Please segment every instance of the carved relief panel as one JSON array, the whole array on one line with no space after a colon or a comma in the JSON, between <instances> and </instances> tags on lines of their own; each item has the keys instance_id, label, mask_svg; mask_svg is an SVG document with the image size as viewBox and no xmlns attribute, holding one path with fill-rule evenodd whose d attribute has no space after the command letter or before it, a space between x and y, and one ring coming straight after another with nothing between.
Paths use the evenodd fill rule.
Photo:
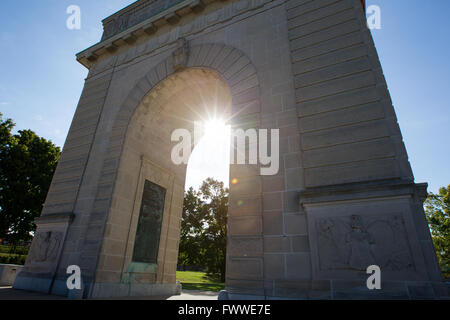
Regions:
<instances>
[{"instance_id":1,"label":"carved relief panel","mask_svg":"<svg viewBox=\"0 0 450 320\"><path fill-rule=\"evenodd\" d=\"M59 218L51 219L41 219L36 220L37 225L38 225L27 260L26 266L24 270L33 269L33 272L44 273L51 273L55 271L62 251L66 232L70 223L70 219L63 219Z\"/></svg>"},{"instance_id":2,"label":"carved relief panel","mask_svg":"<svg viewBox=\"0 0 450 320\"><path fill-rule=\"evenodd\" d=\"M31 260L35 262L53 262L57 259L58 250L62 242L63 238L63 233L61 232L49 231L37 233L34 239L33 244L33 248L31 251Z\"/></svg>"},{"instance_id":3,"label":"carved relief panel","mask_svg":"<svg viewBox=\"0 0 450 320\"><path fill-rule=\"evenodd\" d=\"M399 270L414 269L414 264L408 242L408 237L402 216L395 213L394 215L386 217L355 215L339 217L329 217L316 220L316 227L320 270L348 270L365 271L369 265L377 265L384 270Z\"/></svg>"},{"instance_id":4,"label":"carved relief panel","mask_svg":"<svg viewBox=\"0 0 450 320\"><path fill-rule=\"evenodd\" d=\"M397 280L414 278L424 274L425 268L423 257L418 254L415 246L420 246L414 226L408 198L402 199L386 199L361 202L355 201L346 201L329 203L305 205L307 216L313 274L314 279L367 279L366 269L369 265L379 265L384 279Z\"/></svg>"}]
</instances>

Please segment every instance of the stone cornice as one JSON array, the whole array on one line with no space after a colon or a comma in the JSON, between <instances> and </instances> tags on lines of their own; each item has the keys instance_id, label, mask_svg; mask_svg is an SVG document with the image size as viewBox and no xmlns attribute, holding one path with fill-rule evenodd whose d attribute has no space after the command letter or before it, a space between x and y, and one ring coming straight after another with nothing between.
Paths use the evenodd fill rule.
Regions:
<instances>
[{"instance_id":1,"label":"stone cornice","mask_svg":"<svg viewBox=\"0 0 450 320\"><path fill-rule=\"evenodd\" d=\"M107 24L107 22L119 17L121 15L136 9L137 8L141 6L146 5L149 3L155 2L158 0L138 0L134 2L125 7L111 15L106 18L102 20L103 25Z\"/></svg>"},{"instance_id":2,"label":"stone cornice","mask_svg":"<svg viewBox=\"0 0 450 320\"><path fill-rule=\"evenodd\" d=\"M126 45L132 45L140 37L144 35L153 35L161 27L167 24L174 25L178 23L183 16L193 13L199 13L209 4L218 0L186 0L179 1L165 10L159 12L136 24L127 25L123 30L110 36L105 32L102 41L84 50L76 55L78 61L89 69L98 59L103 54L109 52L114 52L120 47ZM150 1L138 1L107 18L103 21L105 27L110 20L122 14L134 9L138 6Z\"/></svg>"},{"instance_id":3,"label":"stone cornice","mask_svg":"<svg viewBox=\"0 0 450 320\"><path fill-rule=\"evenodd\" d=\"M194 19L189 19L186 24L182 21L171 28L164 27L154 33L146 35L141 29L135 32L135 26L110 39L104 41L87 49L81 53L77 55L77 60L91 70L87 78L93 77L114 67L118 67L139 57L146 56L154 51L167 46L174 50L179 39L193 40L193 35L201 33L206 29L215 30L240 19L244 19L254 14L257 14L274 6L284 5L284 0L238 0L218 1L212 0L211 5L206 7L200 16ZM110 48L106 45L112 41L113 46ZM123 38L130 37L128 44ZM138 35L132 37L128 36L129 33ZM149 23L150 18L143 23ZM90 60L86 58L92 56Z\"/></svg>"},{"instance_id":4,"label":"stone cornice","mask_svg":"<svg viewBox=\"0 0 450 320\"><path fill-rule=\"evenodd\" d=\"M102 41L118 33L143 21L186 0L139 0L120 10L102 21L104 30Z\"/></svg>"},{"instance_id":5,"label":"stone cornice","mask_svg":"<svg viewBox=\"0 0 450 320\"><path fill-rule=\"evenodd\" d=\"M213 3L222 2L230 3L230 8L217 13L210 13L202 17L202 21L193 26L193 31L198 29L205 28L205 24L212 24L230 19L234 15L238 15L246 11L255 9L275 0L242 0L238 1L226 0L158 0L154 1L150 0L141 0L133 3L121 10L103 20L103 24L105 29L102 40L98 43L82 51L76 55L78 61L88 69L97 64L103 55L111 57L111 53L114 53L120 48L129 46L135 44L143 36L154 37L158 30L167 25L177 25L184 16L201 13L208 6ZM124 26L120 21L120 26L114 31L108 31L108 23L120 18L123 14L129 14L129 18L124 21ZM168 4L167 9L161 11L155 10L149 7L159 1ZM179 36L184 38L189 32L183 30ZM365 1L360 0L364 7ZM147 5L148 10L143 10ZM187 29L183 25L182 29Z\"/></svg>"}]
</instances>

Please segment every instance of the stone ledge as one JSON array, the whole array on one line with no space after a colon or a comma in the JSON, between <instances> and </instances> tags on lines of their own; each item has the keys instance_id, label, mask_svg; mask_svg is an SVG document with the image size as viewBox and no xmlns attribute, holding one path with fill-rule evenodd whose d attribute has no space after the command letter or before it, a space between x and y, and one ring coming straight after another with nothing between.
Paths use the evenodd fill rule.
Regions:
<instances>
[{"instance_id":1,"label":"stone ledge","mask_svg":"<svg viewBox=\"0 0 450 320\"><path fill-rule=\"evenodd\" d=\"M41 224L56 223L72 222L72 221L75 216L72 212L67 212L63 213L53 213L44 215L35 219L34 222L39 225Z\"/></svg>"},{"instance_id":2,"label":"stone ledge","mask_svg":"<svg viewBox=\"0 0 450 320\"><path fill-rule=\"evenodd\" d=\"M307 188L307 189L298 193L300 206L305 206L317 203L337 201L353 200L362 199L383 197L410 196L416 195L423 201L426 197L427 183L416 184L410 180L392 179L384 180L353 183L320 187Z\"/></svg>"},{"instance_id":3,"label":"stone ledge","mask_svg":"<svg viewBox=\"0 0 450 320\"><path fill-rule=\"evenodd\" d=\"M35 223L39 225L45 224L56 223L69 223L73 221L74 215L71 211L66 213L56 213L44 215L35 219Z\"/></svg>"}]
</instances>

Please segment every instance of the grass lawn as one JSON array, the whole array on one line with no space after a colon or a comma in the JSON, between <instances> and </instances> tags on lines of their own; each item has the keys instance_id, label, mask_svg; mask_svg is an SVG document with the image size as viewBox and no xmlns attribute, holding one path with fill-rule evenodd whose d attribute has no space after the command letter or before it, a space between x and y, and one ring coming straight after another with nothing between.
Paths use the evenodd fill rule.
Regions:
<instances>
[{"instance_id":1,"label":"grass lawn","mask_svg":"<svg viewBox=\"0 0 450 320\"><path fill-rule=\"evenodd\" d=\"M224 289L225 285L224 283L217 282L217 280L212 279L207 276L205 272L183 271L177 271L176 275L178 280L180 280L183 289L190 290L213 291L217 292Z\"/></svg>"},{"instance_id":2,"label":"grass lawn","mask_svg":"<svg viewBox=\"0 0 450 320\"><path fill-rule=\"evenodd\" d=\"M1 253L0 251L0 264L17 264L22 265L25 263L26 255L13 254L5 253Z\"/></svg>"}]
</instances>

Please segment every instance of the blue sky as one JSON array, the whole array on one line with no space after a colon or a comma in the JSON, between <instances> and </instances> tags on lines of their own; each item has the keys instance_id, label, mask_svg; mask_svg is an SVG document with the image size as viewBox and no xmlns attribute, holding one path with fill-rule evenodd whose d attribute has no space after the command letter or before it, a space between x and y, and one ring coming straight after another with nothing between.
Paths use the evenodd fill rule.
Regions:
<instances>
[{"instance_id":1,"label":"blue sky","mask_svg":"<svg viewBox=\"0 0 450 320\"><path fill-rule=\"evenodd\" d=\"M15 121L18 129L31 129L60 146L63 144L88 71L75 60L75 54L99 41L102 31L101 20L134 1L130 0L0 0L0 112ZM381 30L373 30L373 34L415 176L417 182L429 182L431 191L436 192L439 187L450 183L448 135L450 122L449 102L450 98L450 30L448 16L450 1L446 0L423 1L417 0L368 0L368 5L375 4L381 8ZM66 10L69 5L78 5L81 9L81 30L70 30L66 28L67 15ZM204 176L212 174L204 171Z\"/></svg>"}]
</instances>

